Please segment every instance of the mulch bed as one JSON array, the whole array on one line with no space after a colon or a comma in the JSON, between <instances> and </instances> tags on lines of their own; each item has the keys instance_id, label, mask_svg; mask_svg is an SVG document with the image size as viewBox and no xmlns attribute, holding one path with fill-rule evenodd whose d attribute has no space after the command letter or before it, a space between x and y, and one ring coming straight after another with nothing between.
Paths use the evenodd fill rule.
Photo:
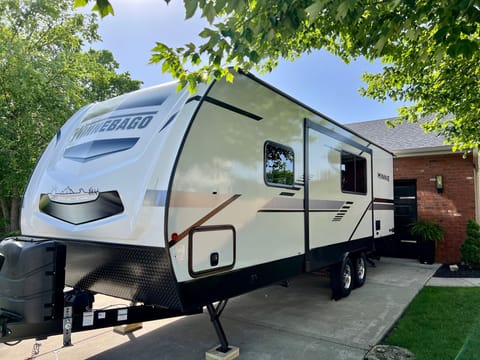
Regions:
<instances>
[{"instance_id":1,"label":"mulch bed","mask_svg":"<svg viewBox=\"0 0 480 360\"><path fill-rule=\"evenodd\" d=\"M443 264L436 272L433 277L452 278L480 278L480 269L473 269L465 265L458 265L459 269L458 271L450 271L449 264Z\"/></svg>"}]
</instances>

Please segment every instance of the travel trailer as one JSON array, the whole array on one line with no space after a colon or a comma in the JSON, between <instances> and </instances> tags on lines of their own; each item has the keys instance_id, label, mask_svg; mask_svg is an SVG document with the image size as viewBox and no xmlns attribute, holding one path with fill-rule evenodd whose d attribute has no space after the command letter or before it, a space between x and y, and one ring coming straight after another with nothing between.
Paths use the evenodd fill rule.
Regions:
<instances>
[{"instance_id":1,"label":"travel trailer","mask_svg":"<svg viewBox=\"0 0 480 360\"><path fill-rule=\"evenodd\" d=\"M65 343L69 342L70 332L184 314L198 313L207 305L224 350L228 347L219 319L227 299L308 272L330 268L333 298L340 299L365 282L367 255L374 251L374 240L393 236L393 197L392 154L248 73L236 72L234 82L217 81L201 86L192 94L186 90L177 91L177 82L144 89L84 107L71 117L55 135L37 164L24 195L21 217L21 236L3 240L0 244L0 321L2 342L63 333ZM118 310L91 310L95 293L131 300L132 304L121 317ZM64 293L65 285L74 289Z\"/></svg>"}]
</instances>

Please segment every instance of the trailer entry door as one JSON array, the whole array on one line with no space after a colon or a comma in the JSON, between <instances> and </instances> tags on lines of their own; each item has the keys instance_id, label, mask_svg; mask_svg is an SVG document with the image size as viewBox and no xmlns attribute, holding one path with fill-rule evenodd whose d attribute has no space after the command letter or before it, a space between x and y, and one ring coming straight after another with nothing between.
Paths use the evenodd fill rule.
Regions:
<instances>
[{"instance_id":1,"label":"trailer entry door","mask_svg":"<svg viewBox=\"0 0 480 360\"><path fill-rule=\"evenodd\" d=\"M342 255L346 248L343 244L352 240L373 239L372 183L371 179L372 167L372 150L344 134L337 132L306 119L305 124L305 202L305 247L307 267L315 268L327 265Z\"/></svg>"}]
</instances>

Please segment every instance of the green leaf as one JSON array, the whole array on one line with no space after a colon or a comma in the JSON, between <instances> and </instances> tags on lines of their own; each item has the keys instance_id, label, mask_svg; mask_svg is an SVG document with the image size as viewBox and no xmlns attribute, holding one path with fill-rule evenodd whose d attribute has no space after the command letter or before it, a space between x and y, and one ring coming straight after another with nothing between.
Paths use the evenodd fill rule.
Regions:
<instances>
[{"instance_id":1,"label":"green leaf","mask_svg":"<svg viewBox=\"0 0 480 360\"><path fill-rule=\"evenodd\" d=\"M319 17L321 15L321 11L324 9L326 2L325 0L320 0L316 1L305 9L306 14L307 13L310 24L311 23L315 22Z\"/></svg>"},{"instance_id":2,"label":"green leaf","mask_svg":"<svg viewBox=\"0 0 480 360\"><path fill-rule=\"evenodd\" d=\"M251 51L249 55L250 60L254 62L257 62L261 59L260 58L259 54L255 51Z\"/></svg>"},{"instance_id":3,"label":"green leaf","mask_svg":"<svg viewBox=\"0 0 480 360\"><path fill-rule=\"evenodd\" d=\"M188 19L194 16L195 12L196 12L198 0L184 0L184 4L186 11L185 19Z\"/></svg>"},{"instance_id":4,"label":"green leaf","mask_svg":"<svg viewBox=\"0 0 480 360\"><path fill-rule=\"evenodd\" d=\"M205 6L203 10L203 16L206 17L207 21L211 24L215 18L215 17L217 14L216 12L214 3L210 2L208 2Z\"/></svg>"},{"instance_id":5,"label":"green leaf","mask_svg":"<svg viewBox=\"0 0 480 360\"><path fill-rule=\"evenodd\" d=\"M253 32L251 28L248 27L244 29L243 36L247 41L248 42L252 42L254 36Z\"/></svg>"},{"instance_id":6,"label":"green leaf","mask_svg":"<svg viewBox=\"0 0 480 360\"><path fill-rule=\"evenodd\" d=\"M114 10L109 1L107 0L96 0L96 4L92 9L93 11L97 11L100 15L102 18L110 14L114 16Z\"/></svg>"},{"instance_id":7,"label":"green leaf","mask_svg":"<svg viewBox=\"0 0 480 360\"><path fill-rule=\"evenodd\" d=\"M164 61L162 65L161 71L163 72L161 73L165 73L170 69L170 65L168 61ZM164 60L160 57L158 62L162 60Z\"/></svg>"},{"instance_id":8,"label":"green leaf","mask_svg":"<svg viewBox=\"0 0 480 360\"><path fill-rule=\"evenodd\" d=\"M337 20L341 20L345 18L350 10L350 2L351 1L347 0L340 3L337 9L337 13L336 18Z\"/></svg>"},{"instance_id":9,"label":"green leaf","mask_svg":"<svg viewBox=\"0 0 480 360\"><path fill-rule=\"evenodd\" d=\"M449 28L448 26L444 26L444 27L439 28L434 34L433 36L434 40L438 43L441 43L445 41L449 32Z\"/></svg>"},{"instance_id":10,"label":"green leaf","mask_svg":"<svg viewBox=\"0 0 480 360\"><path fill-rule=\"evenodd\" d=\"M276 32L275 31L274 29L270 29L267 34L267 39L268 41L272 41L275 37Z\"/></svg>"},{"instance_id":11,"label":"green leaf","mask_svg":"<svg viewBox=\"0 0 480 360\"><path fill-rule=\"evenodd\" d=\"M387 41L387 40L386 36L381 36L376 43L374 47L374 48L376 51L377 55L381 55L385 45Z\"/></svg>"},{"instance_id":12,"label":"green leaf","mask_svg":"<svg viewBox=\"0 0 480 360\"><path fill-rule=\"evenodd\" d=\"M77 7L75 8L86 6L88 2L88 0L75 0L74 3L74 7Z\"/></svg>"},{"instance_id":13,"label":"green leaf","mask_svg":"<svg viewBox=\"0 0 480 360\"><path fill-rule=\"evenodd\" d=\"M230 37L230 38L234 36L235 32L231 29L226 29L228 30L223 30L220 32L223 37Z\"/></svg>"},{"instance_id":14,"label":"green leaf","mask_svg":"<svg viewBox=\"0 0 480 360\"><path fill-rule=\"evenodd\" d=\"M215 9L215 10L217 14L222 12L222 9L223 11L228 0L216 0L214 5Z\"/></svg>"},{"instance_id":15,"label":"green leaf","mask_svg":"<svg viewBox=\"0 0 480 360\"><path fill-rule=\"evenodd\" d=\"M228 71L225 77L227 82L232 83L233 83L234 79L234 75L229 71Z\"/></svg>"},{"instance_id":16,"label":"green leaf","mask_svg":"<svg viewBox=\"0 0 480 360\"><path fill-rule=\"evenodd\" d=\"M458 49L458 53L464 56L468 59L472 58L472 57L478 50L478 43L474 41L467 39L462 39L457 42Z\"/></svg>"},{"instance_id":17,"label":"green leaf","mask_svg":"<svg viewBox=\"0 0 480 360\"><path fill-rule=\"evenodd\" d=\"M277 26L279 21L279 19L278 15L270 15L269 18L269 20L272 26Z\"/></svg>"},{"instance_id":18,"label":"green leaf","mask_svg":"<svg viewBox=\"0 0 480 360\"><path fill-rule=\"evenodd\" d=\"M200 37L205 38L210 38L216 35L216 32L213 30L208 28L204 28L199 34Z\"/></svg>"},{"instance_id":19,"label":"green leaf","mask_svg":"<svg viewBox=\"0 0 480 360\"><path fill-rule=\"evenodd\" d=\"M472 58L472 57L478 50L478 43L470 40L468 39L461 39L456 42L456 43L452 45L453 47L453 56L463 55L467 58Z\"/></svg>"},{"instance_id":20,"label":"green leaf","mask_svg":"<svg viewBox=\"0 0 480 360\"><path fill-rule=\"evenodd\" d=\"M191 59L191 61L194 65L198 65L201 61L201 59L198 53L194 53Z\"/></svg>"}]
</instances>

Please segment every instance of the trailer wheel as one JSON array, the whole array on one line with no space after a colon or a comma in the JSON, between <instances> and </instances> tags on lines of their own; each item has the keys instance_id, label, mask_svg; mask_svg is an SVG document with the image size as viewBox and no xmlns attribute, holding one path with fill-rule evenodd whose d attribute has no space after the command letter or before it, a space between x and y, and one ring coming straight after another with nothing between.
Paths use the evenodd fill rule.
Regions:
<instances>
[{"instance_id":1,"label":"trailer wheel","mask_svg":"<svg viewBox=\"0 0 480 360\"><path fill-rule=\"evenodd\" d=\"M362 251L358 256L355 257L353 265L354 267L354 274L353 278L355 287L358 288L364 285L365 281L366 281L367 271L367 260L365 255Z\"/></svg>"},{"instance_id":2,"label":"trailer wheel","mask_svg":"<svg viewBox=\"0 0 480 360\"><path fill-rule=\"evenodd\" d=\"M351 259L347 257L344 261L333 266L331 270L331 279L332 297L334 300L338 300L349 295L353 287L353 282L354 272L353 265Z\"/></svg>"}]
</instances>

